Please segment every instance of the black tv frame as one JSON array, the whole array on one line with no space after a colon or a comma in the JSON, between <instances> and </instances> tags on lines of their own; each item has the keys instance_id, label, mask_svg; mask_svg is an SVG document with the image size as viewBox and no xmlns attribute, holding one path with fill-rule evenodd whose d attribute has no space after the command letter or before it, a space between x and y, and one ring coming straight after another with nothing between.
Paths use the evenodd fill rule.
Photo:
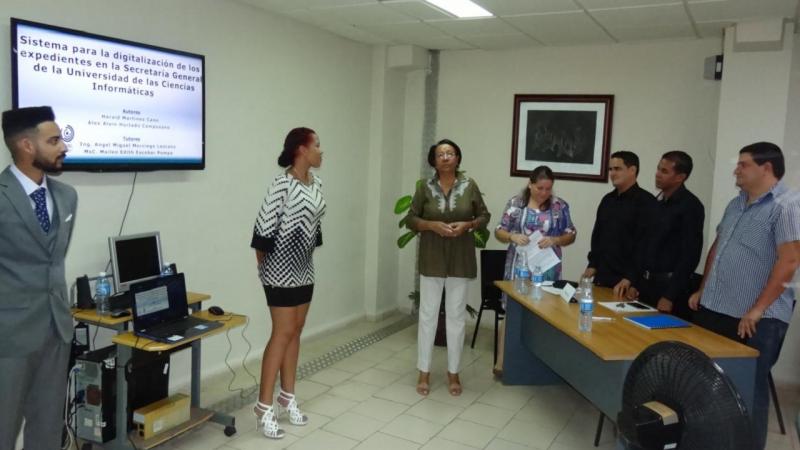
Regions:
<instances>
[{"instance_id":1,"label":"black tv frame","mask_svg":"<svg viewBox=\"0 0 800 450\"><path fill-rule=\"evenodd\" d=\"M18 74L16 45L17 41L17 25L24 25L56 31L93 39L105 40L109 42L133 46L200 59L202 66L201 74L203 82L201 84L202 112L202 160L198 163L175 163L171 164L157 163L140 163L113 162L98 164L88 164L72 163L63 165L63 171L104 172L132 172L166 170L204 170L206 162L206 100L205 89L206 85L205 62L205 56L198 54L102 35L89 32L11 17L10 22L10 47L12 90L12 108L18 108ZM57 121L59 111L55 111Z\"/></svg>"}]
</instances>

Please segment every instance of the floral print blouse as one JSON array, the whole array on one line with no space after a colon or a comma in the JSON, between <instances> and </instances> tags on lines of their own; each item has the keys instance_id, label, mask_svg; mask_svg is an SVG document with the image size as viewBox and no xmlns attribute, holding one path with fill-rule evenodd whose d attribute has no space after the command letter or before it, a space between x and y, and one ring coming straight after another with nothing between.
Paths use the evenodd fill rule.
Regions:
<instances>
[{"instance_id":1,"label":"floral print blouse","mask_svg":"<svg viewBox=\"0 0 800 450\"><path fill-rule=\"evenodd\" d=\"M556 237L569 233L577 232L571 220L568 204L563 200L555 196L551 196L550 208L546 210L538 210L527 207L521 195L516 195L510 199L505 208L500 222L496 229L502 229L510 233L522 233L529 236L539 230L543 235ZM512 279L513 266L516 254L516 244L511 242L508 248L505 266L504 278L508 280ZM544 280L557 280L561 279L562 264L560 263L544 273ZM553 249L560 259L562 256L562 250L560 246L553 246ZM525 223L521 224L524 217Z\"/></svg>"}]
</instances>

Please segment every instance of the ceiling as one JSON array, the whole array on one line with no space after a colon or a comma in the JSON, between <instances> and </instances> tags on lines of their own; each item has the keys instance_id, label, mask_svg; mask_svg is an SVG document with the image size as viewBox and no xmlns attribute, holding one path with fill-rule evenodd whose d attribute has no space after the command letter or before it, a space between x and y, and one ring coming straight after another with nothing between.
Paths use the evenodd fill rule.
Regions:
<instances>
[{"instance_id":1,"label":"ceiling","mask_svg":"<svg viewBox=\"0 0 800 450\"><path fill-rule=\"evenodd\" d=\"M361 43L395 45L411 44L428 49L450 50L471 49L493 50L526 47L625 42L664 39L697 39L721 36L723 28L736 22L769 17L781 17L796 20L799 0L473 0L495 15L491 18L471 19L457 19L420 0L238 0L262 9L301 21Z\"/></svg>"}]
</instances>

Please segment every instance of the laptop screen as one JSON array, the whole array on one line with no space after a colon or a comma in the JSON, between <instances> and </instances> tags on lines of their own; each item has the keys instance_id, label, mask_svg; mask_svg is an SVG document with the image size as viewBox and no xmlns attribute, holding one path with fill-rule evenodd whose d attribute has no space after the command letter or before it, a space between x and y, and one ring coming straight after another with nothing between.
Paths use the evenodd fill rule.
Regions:
<instances>
[{"instance_id":1,"label":"laptop screen","mask_svg":"<svg viewBox=\"0 0 800 450\"><path fill-rule=\"evenodd\" d=\"M131 288L133 299L134 330L138 331L149 328L155 325L176 321L188 315L188 308L184 275L180 273L174 275L166 276L133 284Z\"/></svg>"}]
</instances>

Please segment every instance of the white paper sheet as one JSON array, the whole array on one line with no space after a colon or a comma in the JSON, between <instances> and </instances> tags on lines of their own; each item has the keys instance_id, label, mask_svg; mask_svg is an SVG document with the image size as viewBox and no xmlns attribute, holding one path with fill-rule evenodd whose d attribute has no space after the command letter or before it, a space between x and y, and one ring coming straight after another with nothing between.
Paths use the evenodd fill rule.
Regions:
<instances>
[{"instance_id":1,"label":"white paper sheet","mask_svg":"<svg viewBox=\"0 0 800 450\"><path fill-rule=\"evenodd\" d=\"M538 242L544 237L540 231L537 231L528 237L530 240L528 245L518 247L519 250L524 250L526 253L530 270L533 271L534 267L539 266L543 272L545 272L561 262L559 258L551 247L543 249L538 247Z\"/></svg>"}]
</instances>

